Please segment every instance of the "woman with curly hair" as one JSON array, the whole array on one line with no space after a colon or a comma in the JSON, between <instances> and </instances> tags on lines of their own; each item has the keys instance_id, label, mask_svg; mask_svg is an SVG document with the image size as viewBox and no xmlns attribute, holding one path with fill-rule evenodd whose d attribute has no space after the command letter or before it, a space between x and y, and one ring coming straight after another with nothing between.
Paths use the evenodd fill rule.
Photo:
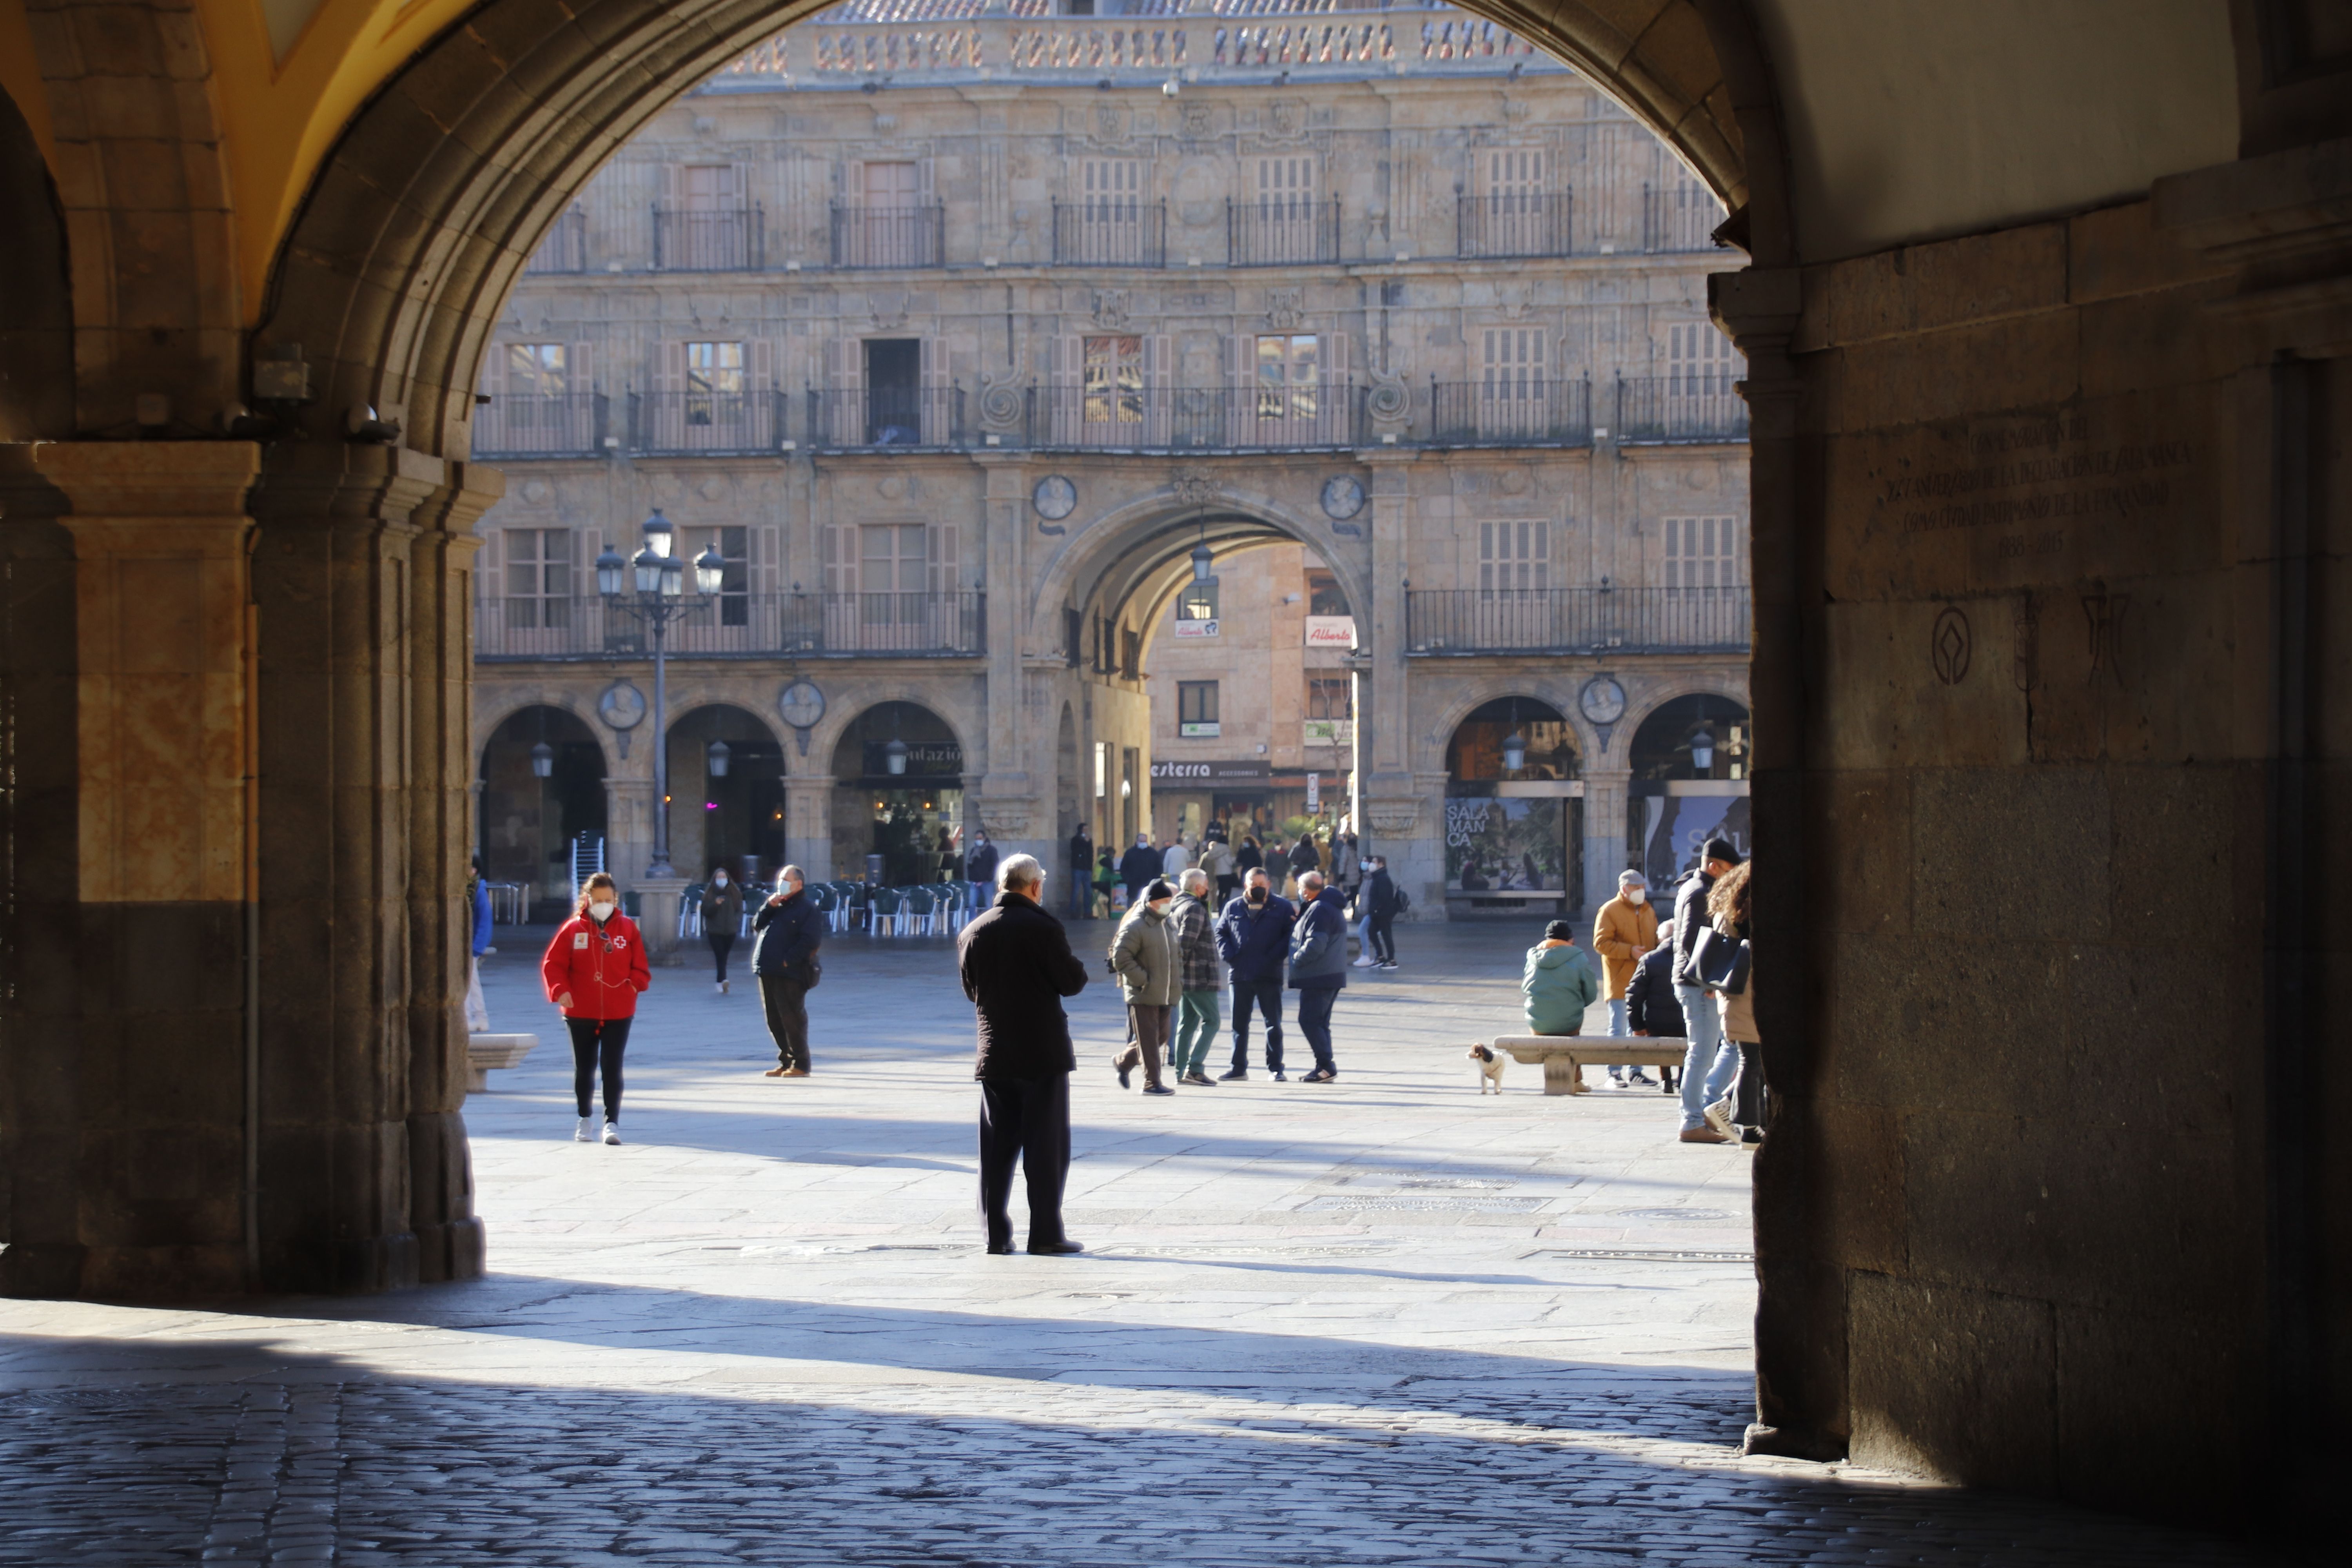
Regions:
<instances>
[{"instance_id":1,"label":"woman with curly hair","mask_svg":"<svg viewBox=\"0 0 2352 1568\"><path fill-rule=\"evenodd\" d=\"M1741 1060L1735 1089L1726 1098L1725 1119L1738 1129L1739 1142L1751 1147L1763 1142L1764 1090L1760 1056L1760 1038L1756 1026L1754 1005L1755 983L1752 958L1747 981L1738 994L1725 995L1723 1023L1726 1037L1737 1044ZM1747 942L1750 934L1750 861L1744 861L1719 879L1708 893L1707 912L1714 928L1722 934Z\"/></svg>"}]
</instances>

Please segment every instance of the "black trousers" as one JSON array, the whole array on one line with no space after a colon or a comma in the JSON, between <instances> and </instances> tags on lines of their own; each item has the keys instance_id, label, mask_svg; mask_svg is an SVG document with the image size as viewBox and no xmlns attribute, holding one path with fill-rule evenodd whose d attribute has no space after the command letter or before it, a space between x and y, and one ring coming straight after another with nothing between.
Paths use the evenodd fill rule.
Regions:
<instances>
[{"instance_id":1,"label":"black trousers","mask_svg":"<svg viewBox=\"0 0 2352 1568\"><path fill-rule=\"evenodd\" d=\"M1241 885L1241 879L1237 875L1226 874L1216 878L1216 889L1217 908L1220 911L1236 894Z\"/></svg>"},{"instance_id":2,"label":"black trousers","mask_svg":"<svg viewBox=\"0 0 2352 1568\"><path fill-rule=\"evenodd\" d=\"M1764 1089L1760 1058L1760 1045L1741 1042L1738 1047L1740 1058L1732 1122L1742 1127L1761 1127L1764 1123Z\"/></svg>"},{"instance_id":3,"label":"black trousers","mask_svg":"<svg viewBox=\"0 0 2352 1568\"><path fill-rule=\"evenodd\" d=\"M767 1025L783 1068L806 1069L810 1067L807 1016L804 998L807 987L799 973L772 973L756 975Z\"/></svg>"},{"instance_id":4,"label":"black trousers","mask_svg":"<svg viewBox=\"0 0 2352 1568\"><path fill-rule=\"evenodd\" d=\"M1395 952L1391 927L1395 917L1393 913L1370 915L1369 934L1372 956L1380 962L1394 962Z\"/></svg>"},{"instance_id":5,"label":"black trousers","mask_svg":"<svg viewBox=\"0 0 2352 1568\"><path fill-rule=\"evenodd\" d=\"M728 979L728 960L738 936L734 931L706 931L707 939L716 960L716 981L723 984Z\"/></svg>"},{"instance_id":6,"label":"black trousers","mask_svg":"<svg viewBox=\"0 0 2352 1568\"><path fill-rule=\"evenodd\" d=\"M570 1035L575 1064L574 1088L578 1116L587 1119L592 1113L592 1094L601 1068L605 1121L616 1121L623 1091L623 1058L633 1018L605 1020L569 1017L565 1021Z\"/></svg>"},{"instance_id":7,"label":"black trousers","mask_svg":"<svg viewBox=\"0 0 2352 1568\"><path fill-rule=\"evenodd\" d=\"M980 1205L990 1246L1010 1247L1013 1235L1009 1202L1016 1160L1024 1173L1029 1216L1028 1246L1056 1244L1065 1238L1060 1213L1070 1156L1068 1073L1055 1072L1039 1079L982 1079L979 1132Z\"/></svg>"},{"instance_id":8,"label":"black trousers","mask_svg":"<svg viewBox=\"0 0 2352 1568\"><path fill-rule=\"evenodd\" d=\"M1247 1070L1248 1039L1253 1005L1262 1011L1265 1024L1265 1056L1268 1071L1283 1070L1281 1020L1284 991L1282 980L1278 976L1250 982L1234 982L1231 987L1233 1024L1233 1071Z\"/></svg>"}]
</instances>

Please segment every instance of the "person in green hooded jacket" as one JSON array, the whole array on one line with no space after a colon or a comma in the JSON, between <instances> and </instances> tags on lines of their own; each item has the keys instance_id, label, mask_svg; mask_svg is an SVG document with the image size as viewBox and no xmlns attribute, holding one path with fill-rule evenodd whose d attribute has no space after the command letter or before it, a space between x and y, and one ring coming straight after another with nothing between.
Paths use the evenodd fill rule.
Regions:
<instances>
[{"instance_id":1,"label":"person in green hooded jacket","mask_svg":"<svg viewBox=\"0 0 2352 1568\"><path fill-rule=\"evenodd\" d=\"M1533 1035L1580 1035L1585 1012L1600 997L1600 984L1589 954L1576 944L1574 924L1563 920L1549 923L1545 940L1528 951L1521 986L1528 1028Z\"/></svg>"}]
</instances>

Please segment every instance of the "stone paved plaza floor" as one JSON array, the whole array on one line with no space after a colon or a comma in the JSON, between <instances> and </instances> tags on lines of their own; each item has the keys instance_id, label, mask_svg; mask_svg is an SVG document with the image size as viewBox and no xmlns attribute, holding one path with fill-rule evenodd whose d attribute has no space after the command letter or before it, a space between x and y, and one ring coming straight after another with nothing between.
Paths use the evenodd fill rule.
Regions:
<instances>
[{"instance_id":1,"label":"stone paved plaza floor","mask_svg":"<svg viewBox=\"0 0 2352 1568\"><path fill-rule=\"evenodd\" d=\"M1073 1007L1082 1042L1068 1222L1086 1256L987 1258L976 1232L971 1026L946 941L836 939L813 998L816 1076L777 1081L749 983L719 999L701 970L659 969L630 1049L623 1148L572 1143L568 1049L515 933L485 969L494 1027L539 1031L539 1053L467 1105L493 1274L484 1281L373 1298L240 1302L208 1310L0 1301L0 1563L806 1564L914 1565L1635 1563L2222 1564L2267 1560L2234 1543L1859 1470L1738 1456L1750 1405L1748 1155L1674 1142L1674 1104L1655 1092L1544 1099L1537 1068L1510 1068L1502 1098L1480 1098L1457 1041L1515 1028L1520 930L1409 927L1398 973L1357 977L1338 1008L1340 1078L1324 1088L1265 1079L1156 1100L1118 1092L1105 1061L1120 1037L1114 987L1098 978ZM1075 928L1096 973L1108 926Z\"/></svg>"}]
</instances>

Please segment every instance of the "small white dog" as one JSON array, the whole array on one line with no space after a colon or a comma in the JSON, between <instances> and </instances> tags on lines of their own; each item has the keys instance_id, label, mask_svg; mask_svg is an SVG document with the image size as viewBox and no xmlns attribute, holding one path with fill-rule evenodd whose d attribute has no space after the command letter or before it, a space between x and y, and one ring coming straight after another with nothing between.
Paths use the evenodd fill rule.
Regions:
<instances>
[{"instance_id":1,"label":"small white dog","mask_svg":"<svg viewBox=\"0 0 2352 1568\"><path fill-rule=\"evenodd\" d=\"M1507 1058L1484 1044L1474 1044L1468 1047L1465 1057L1479 1064L1481 1096L1491 1089L1496 1094L1500 1093L1502 1074Z\"/></svg>"}]
</instances>

